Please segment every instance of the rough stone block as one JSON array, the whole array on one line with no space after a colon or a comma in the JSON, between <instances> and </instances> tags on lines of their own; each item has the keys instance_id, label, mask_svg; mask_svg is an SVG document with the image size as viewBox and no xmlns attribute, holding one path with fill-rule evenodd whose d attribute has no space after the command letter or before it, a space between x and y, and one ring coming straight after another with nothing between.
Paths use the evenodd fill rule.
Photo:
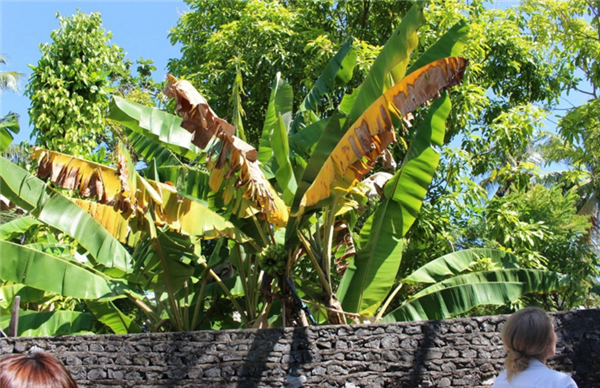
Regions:
<instances>
[{"instance_id":1,"label":"rough stone block","mask_svg":"<svg viewBox=\"0 0 600 388\"><path fill-rule=\"evenodd\" d=\"M92 369L87 372L87 379L90 380L99 380L106 379L107 375L107 372L103 369Z\"/></svg>"}]
</instances>

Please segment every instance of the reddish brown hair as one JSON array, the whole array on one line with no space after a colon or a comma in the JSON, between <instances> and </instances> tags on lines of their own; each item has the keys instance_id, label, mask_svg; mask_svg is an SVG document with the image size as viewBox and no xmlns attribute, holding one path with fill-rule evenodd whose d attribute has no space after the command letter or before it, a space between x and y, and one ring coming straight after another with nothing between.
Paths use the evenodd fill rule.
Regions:
<instances>
[{"instance_id":1,"label":"reddish brown hair","mask_svg":"<svg viewBox=\"0 0 600 388\"><path fill-rule=\"evenodd\" d=\"M53 356L47 353L41 352L35 352L26 354L15 354L4 357L0 359L0 387L5 388L77 388L77 385L69 372L61 362Z\"/></svg>"}]
</instances>

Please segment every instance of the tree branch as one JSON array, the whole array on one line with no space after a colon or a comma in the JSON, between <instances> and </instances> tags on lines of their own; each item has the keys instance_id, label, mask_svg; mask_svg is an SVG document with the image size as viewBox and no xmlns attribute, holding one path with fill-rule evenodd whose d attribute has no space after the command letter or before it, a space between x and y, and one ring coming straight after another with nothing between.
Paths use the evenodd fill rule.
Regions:
<instances>
[{"instance_id":1,"label":"tree branch","mask_svg":"<svg viewBox=\"0 0 600 388\"><path fill-rule=\"evenodd\" d=\"M367 26L367 21L371 2L369 1L371 0L364 0L363 3L363 12L361 24L361 39L364 39L366 24Z\"/></svg>"},{"instance_id":2,"label":"tree branch","mask_svg":"<svg viewBox=\"0 0 600 388\"><path fill-rule=\"evenodd\" d=\"M592 96L592 97L597 98L595 92L590 92L582 90L575 86L573 86L573 89L581 93Z\"/></svg>"}]
</instances>

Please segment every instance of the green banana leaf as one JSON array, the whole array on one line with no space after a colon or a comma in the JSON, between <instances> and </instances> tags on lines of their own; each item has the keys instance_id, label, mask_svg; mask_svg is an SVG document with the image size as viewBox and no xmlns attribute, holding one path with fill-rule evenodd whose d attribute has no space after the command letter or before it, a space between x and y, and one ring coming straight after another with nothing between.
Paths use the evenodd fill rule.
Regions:
<instances>
[{"instance_id":1,"label":"green banana leaf","mask_svg":"<svg viewBox=\"0 0 600 388\"><path fill-rule=\"evenodd\" d=\"M385 187L386 199L381 202L373 216L368 221L361 232L361 248L342 278L337 294L345 311L356 312L365 316L372 316L388 294L394 283L402 258L402 239L414 221L420 209L428 187L432 179L439 160L439 154L432 148L432 144L439 145L443 140L445 129L445 122L451 107L447 94L434 102L411 144L402 167L388 183Z\"/></svg>"},{"instance_id":2,"label":"green banana leaf","mask_svg":"<svg viewBox=\"0 0 600 388\"><path fill-rule=\"evenodd\" d=\"M153 162L158 166L178 166L182 165L181 160L177 157L176 153L150 139L143 135L128 128L124 128L124 132L129 140L129 146L136 152L134 153L147 163L151 163Z\"/></svg>"},{"instance_id":3,"label":"green banana leaf","mask_svg":"<svg viewBox=\"0 0 600 388\"><path fill-rule=\"evenodd\" d=\"M424 265L416 270L404 279L403 282L411 284L418 283L435 283L448 277L457 275L469 267L474 262L482 258L489 258L492 262L497 264L506 269L518 267L518 261L517 257L507 252L495 249L476 248L451 253L440 257Z\"/></svg>"},{"instance_id":4,"label":"green banana leaf","mask_svg":"<svg viewBox=\"0 0 600 388\"><path fill-rule=\"evenodd\" d=\"M92 334L93 324L93 318L91 314L72 311L62 311L40 312L19 310L19 321L17 333L19 337L42 337L79 334ZM10 323L10 316L4 316L0 318L0 327L5 333Z\"/></svg>"},{"instance_id":5,"label":"green banana leaf","mask_svg":"<svg viewBox=\"0 0 600 388\"><path fill-rule=\"evenodd\" d=\"M556 281L559 287L565 287L569 279L566 275L549 271L528 269L513 268L511 269L498 269L474 272L458 275L431 285L413 295L412 298L419 298L439 291L446 288L464 284L471 284L491 282L507 282L516 281L524 283L526 292L545 292L544 290L549 288L552 283ZM532 278L539 274L545 275L549 273L553 274L547 278L539 278L542 279L537 288L542 287L541 289L535 290L531 288L533 283Z\"/></svg>"},{"instance_id":6,"label":"green banana leaf","mask_svg":"<svg viewBox=\"0 0 600 388\"><path fill-rule=\"evenodd\" d=\"M337 144L344 133L342 128L346 120L345 116L335 112L330 119L329 119L325 128L308 163L300 182L299 187L294 200L294 206L299 205L302 196L300 194L306 191L318 174L318 173L330 154Z\"/></svg>"},{"instance_id":7,"label":"green banana leaf","mask_svg":"<svg viewBox=\"0 0 600 388\"><path fill-rule=\"evenodd\" d=\"M294 134L300 131L302 122L304 121L303 112L308 111L317 111L322 104L324 96L328 95L333 91L336 84L336 79L342 85L347 84L352 77L357 61L357 55L352 45L354 40L351 38L344 43L340 49L329 62L315 83L298 108L290 128L290 133Z\"/></svg>"},{"instance_id":8,"label":"green banana leaf","mask_svg":"<svg viewBox=\"0 0 600 388\"><path fill-rule=\"evenodd\" d=\"M311 185L330 154L344 134L342 130L346 117L339 113L334 113L328 121L321 137L300 179L292 205L290 215L286 229L285 242L293 245L298 239L297 234L298 226L301 221L295 214L298 212L303 195ZM307 130L299 132L301 133Z\"/></svg>"},{"instance_id":9,"label":"green banana leaf","mask_svg":"<svg viewBox=\"0 0 600 388\"><path fill-rule=\"evenodd\" d=\"M7 284L0 287L0 310L8 311L9 315L13 305L14 299L16 296L20 296L20 303L22 304L41 301L44 296L45 292L22 284Z\"/></svg>"},{"instance_id":10,"label":"green banana leaf","mask_svg":"<svg viewBox=\"0 0 600 388\"><path fill-rule=\"evenodd\" d=\"M187 166L163 166L157 168L158 177L147 174L148 179L153 179L162 182L169 182L177 187L178 192L195 198L199 201L204 203L205 206L210 207L216 199L214 193L210 188L209 183L210 177L210 173L206 171Z\"/></svg>"},{"instance_id":11,"label":"green banana leaf","mask_svg":"<svg viewBox=\"0 0 600 388\"><path fill-rule=\"evenodd\" d=\"M168 296L172 292L176 293L182 290L185 282L191 278L194 272L194 268L189 265L173 260L169 260L167 257L166 262L166 270L157 275L155 289L157 295L163 293ZM168 288L172 286L172 291Z\"/></svg>"},{"instance_id":12,"label":"green banana leaf","mask_svg":"<svg viewBox=\"0 0 600 388\"><path fill-rule=\"evenodd\" d=\"M297 187L297 183L290 158L287 129L283 117L279 115L277 123L274 128L272 136L273 153L278 165L275 175L277 182L282 189L284 203L289 206L293 200Z\"/></svg>"},{"instance_id":13,"label":"green banana leaf","mask_svg":"<svg viewBox=\"0 0 600 388\"><path fill-rule=\"evenodd\" d=\"M313 147L317 144L320 138L328 124L330 119L326 118L315 122L307 126L301 131L295 133L289 136L289 144L291 152L304 157L311 156Z\"/></svg>"},{"instance_id":14,"label":"green banana leaf","mask_svg":"<svg viewBox=\"0 0 600 388\"><path fill-rule=\"evenodd\" d=\"M34 243L26 244L25 246L30 249L38 251L55 256L65 258L70 260L74 259L73 251L73 247L69 244L57 242L45 242L41 243Z\"/></svg>"},{"instance_id":15,"label":"green banana leaf","mask_svg":"<svg viewBox=\"0 0 600 388\"><path fill-rule=\"evenodd\" d=\"M33 218L28 216L24 216L4 224L0 225L0 240L11 240L15 238L19 237L33 226L36 225L43 225L43 223Z\"/></svg>"},{"instance_id":16,"label":"green banana leaf","mask_svg":"<svg viewBox=\"0 0 600 388\"><path fill-rule=\"evenodd\" d=\"M466 312L479 305L502 305L514 301L528 293L543 293L557 291L565 287L568 282L568 277L558 273L547 271L524 269L500 269L500 270L476 272L454 277L426 288L413 296L405 303L385 316L382 321L387 322L417 320L434 320L450 318Z\"/></svg>"},{"instance_id":17,"label":"green banana leaf","mask_svg":"<svg viewBox=\"0 0 600 388\"><path fill-rule=\"evenodd\" d=\"M0 152L4 152L10 145L13 140L13 137L11 133L18 134L20 130L20 127L18 121L18 115L14 113L10 113L1 119L0 120Z\"/></svg>"},{"instance_id":18,"label":"green banana leaf","mask_svg":"<svg viewBox=\"0 0 600 388\"><path fill-rule=\"evenodd\" d=\"M285 125L286 131L291 119L293 104L293 92L292 87L281 78L281 73L277 73L274 85L271 92L259 145L258 156L258 161L263 165L267 163L273 154L273 149L276 148L272 143L272 137L278 126L279 116L281 116Z\"/></svg>"},{"instance_id":19,"label":"green banana leaf","mask_svg":"<svg viewBox=\"0 0 600 388\"><path fill-rule=\"evenodd\" d=\"M351 38L344 43L340 49L329 62L315 83L298 108L298 114L307 110L316 110L322 105L323 97L332 92L337 79L341 85L345 85L351 80L356 63L357 55L352 46L353 42L353 38Z\"/></svg>"},{"instance_id":20,"label":"green banana leaf","mask_svg":"<svg viewBox=\"0 0 600 388\"><path fill-rule=\"evenodd\" d=\"M344 94L340 103L337 109L347 115L349 114L353 107L355 103L360 91L360 87L356 88L355 88L349 93Z\"/></svg>"},{"instance_id":21,"label":"green banana leaf","mask_svg":"<svg viewBox=\"0 0 600 388\"><path fill-rule=\"evenodd\" d=\"M289 141L290 149L293 155L298 155L302 157L307 158L311 156L315 147L329 122L329 118L324 118L326 119L317 120L310 124L300 131L292 134L290 131ZM348 114L356 100L358 94L359 88L355 88L351 94L345 94L338 108L343 114ZM302 172L307 164L304 161Z\"/></svg>"},{"instance_id":22,"label":"green banana leaf","mask_svg":"<svg viewBox=\"0 0 600 388\"><path fill-rule=\"evenodd\" d=\"M111 119L173 151L179 155L187 158L193 160L203 153L201 149L192 144L192 134L186 130L181 125L181 118L163 111L149 107L115 96L114 96L109 105L109 111L108 118Z\"/></svg>"},{"instance_id":23,"label":"green banana leaf","mask_svg":"<svg viewBox=\"0 0 600 388\"><path fill-rule=\"evenodd\" d=\"M192 261L196 259L194 252L194 245L189 238L172 232L164 232L159 229L157 231L157 240L154 242L149 240L137 247L133 255L136 266L136 271L148 278L152 285L146 285L145 288L151 288L156 290L157 297L162 293L172 294L173 295L182 289L185 282L194 274L194 269L191 265Z\"/></svg>"},{"instance_id":24,"label":"green banana leaf","mask_svg":"<svg viewBox=\"0 0 600 388\"><path fill-rule=\"evenodd\" d=\"M439 160L439 154L432 146L442 146L445 132L445 122L450 112L451 104L448 94L444 92L441 98L435 101L431 107L423 123L419 128L415 137L411 142L401 169L388 181L384 188L385 197L390 198L402 205L403 236L413 224L420 210L428 188L435 173Z\"/></svg>"},{"instance_id":25,"label":"green banana leaf","mask_svg":"<svg viewBox=\"0 0 600 388\"><path fill-rule=\"evenodd\" d=\"M407 75L430 63L442 58L457 56L461 54L468 37L469 27L464 20L457 23L424 52L409 68L406 72Z\"/></svg>"},{"instance_id":26,"label":"green banana leaf","mask_svg":"<svg viewBox=\"0 0 600 388\"><path fill-rule=\"evenodd\" d=\"M94 315L96 319L111 329L116 334L142 333L142 331L140 326L116 307L113 302L100 303L95 301L86 300L86 304L89 309Z\"/></svg>"},{"instance_id":27,"label":"green banana leaf","mask_svg":"<svg viewBox=\"0 0 600 388\"><path fill-rule=\"evenodd\" d=\"M386 198L378 207L375 213L367 221L361 231L360 238L362 248L357 253L344 274L341 280L337 295L342 304L344 311L358 313L364 316L373 316L380 305L388 294L393 284L400 265L402 254L402 229L401 206L396 202Z\"/></svg>"},{"instance_id":28,"label":"green banana leaf","mask_svg":"<svg viewBox=\"0 0 600 388\"><path fill-rule=\"evenodd\" d=\"M22 284L59 295L84 299L112 300L123 296L123 291L127 288L125 284L115 279L111 279L99 272L62 257L55 256L32 249L28 247L0 240L0 250L2 254L2 259L0 263L0 279Z\"/></svg>"},{"instance_id":29,"label":"green banana leaf","mask_svg":"<svg viewBox=\"0 0 600 388\"><path fill-rule=\"evenodd\" d=\"M96 261L102 265L125 273L130 271L130 256L123 246L95 220L77 205L51 189L41 180L33 176L23 169L0 156L0 193L27 210L40 221L69 235L79 242L81 246L85 248Z\"/></svg>"},{"instance_id":30,"label":"green banana leaf","mask_svg":"<svg viewBox=\"0 0 600 388\"><path fill-rule=\"evenodd\" d=\"M127 183L128 190L133 193L140 192L145 192L156 201L161 199L156 189L137 172L128 150L120 140L117 147L118 155L118 163L119 167L117 172L119 177L119 180L128 182Z\"/></svg>"},{"instance_id":31,"label":"green banana leaf","mask_svg":"<svg viewBox=\"0 0 600 388\"><path fill-rule=\"evenodd\" d=\"M351 126L362 114L368 108L385 92L389 74L394 69L394 77L397 81L403 77L412 51L418 44L417 30L425 23L425 19L423 11L426 2L416 2L406 14L394 32L385 44L370 69L368 74L362 84L355 102L349 115L347 123Z\"/></svg>"}]
</instances>

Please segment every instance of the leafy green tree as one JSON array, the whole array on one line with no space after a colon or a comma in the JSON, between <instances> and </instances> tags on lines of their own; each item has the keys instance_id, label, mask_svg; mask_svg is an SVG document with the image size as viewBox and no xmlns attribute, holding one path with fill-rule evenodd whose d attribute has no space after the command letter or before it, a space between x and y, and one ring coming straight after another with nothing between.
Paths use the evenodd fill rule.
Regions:
<instances>
[{"instance_id":1,"label":"leafy green tree","mask_svg":"<svg viewBox=\"0 0 600 388\"><path fill-rule=\"evenodd\" d=\"M31 106L29 112L37 145L78 155L90 155L102 140L106 129L105 115L113 80L126 74L122 49L109 43L111 35L102 28L101 14L95 12L87 15L80 11L70 17L63 17L56 14L61 27L51 33L52 43L41 45L42 58L33 69L33 73L27 86L26 93L31 98Z\"/></svg>"},{"instance_id":2,"label":"leafy green tree","mask_svg":"<svg viewBox=\"0 0 600 388\"><path fill-rule=\"evenodd\" d=\"M357 74L353 79L353 86L359 85L374 57L394 28L394 24L403 16L412 2L384 1L341 1L333 0L313 2L293 1L256 1L187 0L192 11L182 15L177 26L169 33L172 43L182 43L182 58L170 60L168 68L173 75L187 79L203 94L221 117L230 118L235 117L236 102L230 100L233 87L240 77L245 87L245 95L240 98L245 112L246 137L250 143L257 146L273 80L278 72L293 87L295 107L300 104L302 96L310 89L327 62L350 37L356 38L354 45L358 57ZM333 99L324 108L333 107Z\"/></svg>"},{"instance_id":3,"label":"leafy green tree","mask_svg":"<svg viewBox=\"0 0 600 388\"><path fill-rule=\"evenodd\" d=\"M588 101L580 106L571 106L558 122L558 134L548 134L547 142L542 150L548 161L565 163L570 169L558 179L566 185L577 188L580 198L577 207L580 213L590 217L591 224L589 242L598 246L600 209L599 204L600 186L598 182L600 171L598 150L600 113L598 100L600 83L600 74L598 58L600 51L599 17L600 13L600 4L594 1L574 1L570 2L553 0L548 2L532 1L524 1L521 11L529 17L528 26L537 40L548 47L548 56L552 62L556 71L562 73L565 80L563 89L569 92L587 96Z\"/></svg>"},{"instance_id":4,"label":"leafy green tree","mask_svg":"<svg viewBox=\"0 0 600 388\"><path fill-rule=\"evenodd\" d=\"M597 40L596 29L580 17L597 14L591 2L523 1L520 6L501 10L488 8L483 2L445 1L431 1L428 10L429 23L424 26L422 39L434 39L457 20L468 19L470 28L469 39L465 41L464 53L471 60L471 70L454 96L454 106L448 121L447 141L454 139L460 149L446 148L422 212L408 235L403 272L414 269L444 253L475 246L488 246L511 250L510 243L491 231L515 232L514 238L520 241L516 231L532 238L535 244L520 243L521 266L531 266L533 258L543 267L571 274L580 287L574 286L569 292L552 294L553 301L541 298L527 302L545 304L550 308L571 308L588 303L590 285L598 269L598 256L587 233L581 233L581 225L595 225L595 217L588 222L576 216L577 212L586 211L595 203L591 191L590 168L595 158L593 148L585 149L583 138L593 145L595 119L591 103L587 112L577 108L560 122L560 131L540 154L539 146L544 140L543 121L557 103L561 93L583 87L575 72L577 64L594 63ZM548 221L556 215L547 214L540 218L522 217L518 209L531 208L530 196L534 193L546 199L543 191L535 183L548 183L547 190L557 197L545 208L563 216L566 225L574 225L567 220L577 220L578 230L567 237L562 234L562 224ZM578 161L558 180L549 180L540 171L549 160ZM545 238L550 242L559 234L571 247L569 260L548 250ZM573 208L573 192L569 188L577 188L582 198ZM491 217L491 208L503 211ZM569 119L578 125L568 125ZM589 125L581 126L586 119Z\"/></svg>"}]
</instances>

